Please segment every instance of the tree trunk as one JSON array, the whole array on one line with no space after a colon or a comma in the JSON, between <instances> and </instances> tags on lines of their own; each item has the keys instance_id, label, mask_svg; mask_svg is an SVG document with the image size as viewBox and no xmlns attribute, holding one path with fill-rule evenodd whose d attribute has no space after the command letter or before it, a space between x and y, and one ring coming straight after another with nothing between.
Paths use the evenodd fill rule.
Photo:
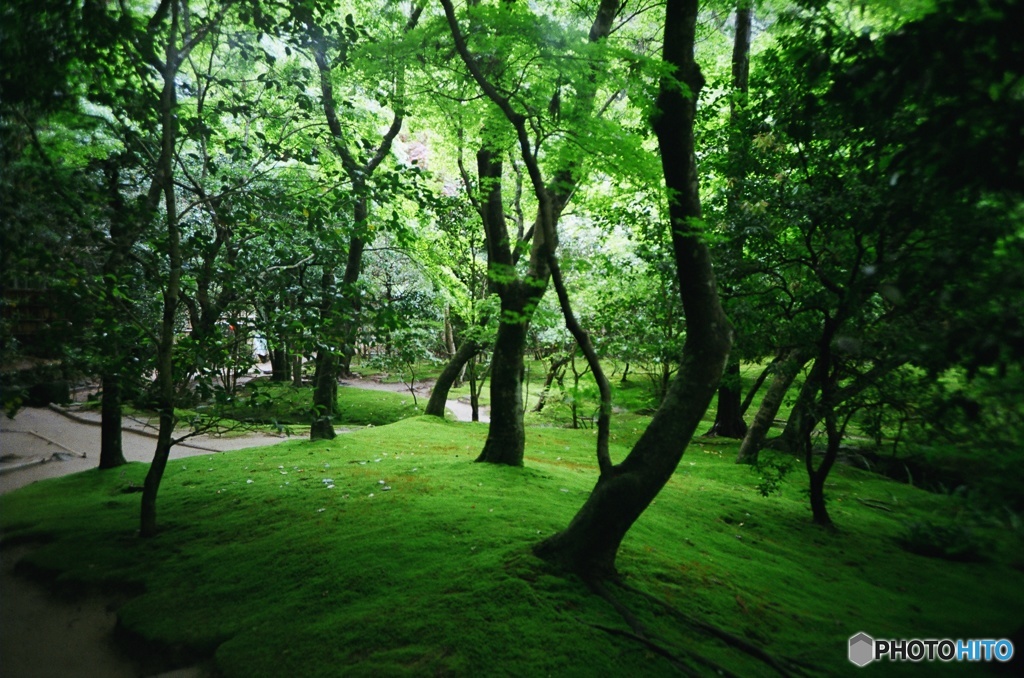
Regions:
<instances>
[{"instance_id":1,"label":"tree trunk","mask_svg":"<svg viewBox=\"0 0 1024 678\"><path fill-rule=\"evenodd\" d=\"M549 361L549 367L542 390L539 397L538 402L532 411L539 414L544 408L548 394L553 383L558 376L560 371L564 370L565 366L569 363L572 353L560 358L556 356L551 357Z\"/></svg>"},{"instance_id":2,"label":"tree trunk","mask_svg":"<svg viewBox=\"0 0 1024 678\"><path fill-rule=\"evenodd\" d=\"M748 427L741 414L741 403L742 385L739 361L730 361L723 379L718 391L718 398L715 423L704 435L737 439L741 439L746 435Z\"/></svg>"},{"instance_id":3,"label":"tree trunk","mask_svg":"<svg viewBox=\"0 0 1024 678\"><path fill-rule=\"evenodd\" d=\"M173 359L176 317L178 308L182 270L182 258L174 178L174 159L176 143L177 108L175 79L180 56L177 47L179 20L179 4L171 1L171 19L163 69L163 85L160 102L161 124L161 148L154 185L159 184L163 192L167 235L168 277L163 293L163 308L159 338L157 344L156 375L160 424L154 458L145 479L141 501L140 536L149 538L157 532L156 508L157 495L173 442L172 437L176 419L174 411L175 397L174 363Z\"/></svg>"},{"instance_id":4,"label":"tree trunk","mask_svg":"<svg viewBox=\"0 0 1024 678\"><path fill-rule=\"evenodd\" d=\"M334 269L326 267L322 272L320 290L321 297L319 315L321 340L317 350L315 369L310 440L333 439L335 435L332 419L335 413L338 375L338 358L333 347L337 333L334 328L335 318L335 308L334 301L336 294Z\"/></svg>"},{"instance_id":5,"label":"tree trunk","mask_svg":"<svg viewBox=\"0 0 1024 678\"><path fill-rule=\"evenodd\" d=\"M811 378L818 363L817 358L806 381L802 385L782 433L776 438L768 442L769 448L790 452L796 452L803 449L804 438L812 433L818 422L814 406L821 383Z\"/></svg>"},{"instance_id":6,"label":"tree trunk","mask_svg":"<svg viewBox=\"0 0 1024 678\"><path fill-rule=\"evenodd\" d=\"M157 532L157 523L156 500L162 477L165 472L173 442L172 438L176 420L172 409L161 407L159 421L158 439L153 461L144 481L141 504L142 508L141 513L140 537L153 537Z\"/></svg>"},{"instance_id":7,"label":"tree trunk","mask_svg":"<svg viewBox=\"0 0 1024 678\"><path fill-rule=\"evenodd\" d=\"M291 358L285 348L275 348L270 351L271 373L271 381L276 382L285 382L290 380L291 376Z\"/></svg>"},{"instance_id":8,"label":"tree trunk","mask_svg":"<svg viewBox=\"0 0 1024 678\"><path fill-rule=\"evenodd\" d=\"M615 557L623 537L673 474L716 390L731 347L732 330L719 302L708 250L695 226L702 216L694 150L693 130L697 96L704 82L693 56L698 1L694 0L671 0L667 1L663 57L666 63L676 68L676 77L687 85L688 99L675 80L665 76L661 84L653 127L658 138L669 202L673 251L688 330L679 369L651 423L625 460L601 475L591 495L566 529L536 545L536 555L585 577L602 577L615 575Z\"/></svg>"},{"instance_id":9,"label":"tree trunk","mask_svg":"<svg viewBox=\"0 0 1024 678\"><path fill-rule=\"evenodd\" d=\"M756 464L759 452L789 388L805 361L803 356L799 350L793 350L783 360L775 362L776 371L758 411L741 444L736 463Z\"/></svg>"},{"instance_id":10,"label":"tree trunk","mask_svg":"<svg viewBox=\"0 0 1024 678\"><path fill-rule=\"evenodd\" d=\"M508 317L518 318L522 313L522 305L515 305L512 309L502 298L502 321L499 326L492 356L490 379L491 412L488 436L483 449L476 461L522 466L525 447L525 432L523 414L522 392L526 339L528 326L526 321L518 322L505 322Z\"/></svg>"},{"instance_id":11,"label":"tree trunk","mask_svg":"<svg viewBox=\"0 0 1024 678\"><path fill-rule=\"evenodd\" d=\"M297 388L303 387L303 358L301 354L296 354L293 356L292 367L292 385Z\"/></svg>"},{"instance_id":12,"label":"tree trunk","mask_svg":"<svg viewBox=\"0 0 1024 678\"><path fill-rule=\"evenodd\" d=\"M744 416L769 375L776 372L784 359L785 355L779 355L767 366L762 370L746 394L740 407L740 415Z\"/></svg>"},{"instance_id":13,"label":"tree trunk","mask_svg":"<svg viewBox=\"0 0 1024 678\"><path fill-rule=\"evenodd\" d=\"M736 187L729 192L727 212L734 216L740 209L741 188L746 175L745 161L747 141L742 134L741 116L749 86L749 56L752 18L749 0L741 0L736 13L736 26L732 56L732 86L734 91L730 106L730 122L729 153L732 159L729 184ZM737 439L742 439L747 431L747 423L743 420L742 385L739 361L734 359L728 366L725 377L719 388L715 422L705 435ZM742 262L744 242L742 231L734 222L731 226L731 237L729 257L735 265Z\"/></svg>"},{"instance_id":14,"label":"tree trunk","mask_svg":"<svg viewBox=\"0 0 1024 678\"><path fill-rule=\"evenodd\" d=\"M336 434L333 425L333 419L336 410L337 396L336 357L331 351L324 349L318 352L316 362L316 371L314 379L313 412L310 434L310 440L329 440L335 438Z\"/></svg>"},{"instance_id":15,"label":"tree trunk","mask_svg":"<svg viewBox=\"0 0 1024 678\"><path fill-rule=\"evenodd\" d=\"M120 376L111 371L101 376L102 390L101 413L101 439L99 469L115 468L126 463L123 453L122 440L122 392Z\"/></svg>"},{"instance_id":16,"label":"tree trunk","mask_svg":"<svg viewBox=\"0 0 1024 678\"><path fill-rule=\"evenodd\" d=\"M830 529L836 529L828 513L825 492L825 482L837 458L842 438L842 434L836 424L836 417L833 411L825 416L827 439L827 447L822 460L816 470L813 465L813 447L809 431L804 441L807 467L810 481L809 488L809 495L813 522L818 525Z\"/></svg>"},{"instance_id":17,"label":"tree trunk","mask_svg":"<svg viewBox=\"0 0 1024 678\"><path fill-rule=\"evenodd\" d=\"M482 347L476 341L468 340L456 351L438 378L434 386L429 400L425 410L425 414L434 416L443 417L449 392L468 362L475 357Z\"/></svg>"}]
</instances>

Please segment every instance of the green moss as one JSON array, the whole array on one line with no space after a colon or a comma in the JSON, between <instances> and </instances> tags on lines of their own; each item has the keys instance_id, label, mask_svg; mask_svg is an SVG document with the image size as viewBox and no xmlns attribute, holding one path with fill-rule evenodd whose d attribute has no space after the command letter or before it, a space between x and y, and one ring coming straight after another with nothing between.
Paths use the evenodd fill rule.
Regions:
<instances>
[{"instance_id":1,"label":"green moss","mask_svg":"<svg viewBox=\"0 0 1024 678\"><path fill-rule=\"evenodd\" d=\"M265 380L257 380L246 385L234 406L223 414L244 421L284 425L303 424L307 425L311 422L312 388L273 383ZM334 420L336 425L369 426L381 426L420 414L425 402L415 406L411 394L371 390L349 387L339 387L337 404L338 410Z\"/></svg>"},{"instance_id":2,"label":"green moss","mask_svg":"<svg viewBox=\"0 0 1024 678\"><path fill-rule=\"evenodd\" d=\"M529 428L525 468L473 464L488 428L423 417L354 432L330 442L289 441L276 446L170 461L159 498L161 533L150 541L135 538L139 494L126 492L146 474L142 464L41 482L0 498L0 520L5 540L45 539L29 558L68 586L121 586L136 596L119 611L123 627L147 639L214 656L225 676L425 675L670 675L676 671L668 660L635 641L607 630L627 628L613 607L574 578L563 578L529 553L533 544L565 526L596 482L592 431ZM714 624L781 657L804 663L812 673L855 673L846 659L846 640L860 630L880 637L1007 636L1020 622L1024 575L1009 565L1019 558L1019 545L1004 539L986 563L954 563L907 553L898 543L906 522L954 511L953 500L845 467L834 470L828 489L838 534L812 527L801 482L784 482L779 497L760 498L754 471L734 464L735 442L697 440L664 491L626 537L618 563L626 582L707 623ZM700 655L739 675L770 675L766 667L642 596L611 587L647 627L652 638L699 671L709 670L691 657ZM620 439L611 450L617 460L629 449ZM891 671L908 673L922 667L890 665ZM930 666L930 671L953 671L956 667Z\"/></svg>"}]
</instances>

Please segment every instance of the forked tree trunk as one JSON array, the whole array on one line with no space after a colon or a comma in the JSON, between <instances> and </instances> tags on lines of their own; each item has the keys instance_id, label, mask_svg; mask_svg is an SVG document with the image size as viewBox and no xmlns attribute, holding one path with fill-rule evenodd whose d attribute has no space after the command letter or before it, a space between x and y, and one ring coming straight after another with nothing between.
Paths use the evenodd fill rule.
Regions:
<instances>
[{"instance_id":1,"label":"forked tree trunk","mask_svg":"<svg viewBox=\"0 0 1024 678\"><path fill-rule=\"evenodd\" d=\"M744 464L756 464L760 450L787 393L800 369L806 360L799 350L793 350L782 360L775 363L776 372L757 412L741 444L736 462Z\"/></svg>"},{"instance_id":2,"label":"forked tree trunk","mask_svg":"<svg viewBox=\"0 0 1024 678\"><path fill-rule=\"evenodd\" d=\"M439 376L434 386L429 400L425 410L425 414L434 416L443 417L449 392L469 361L478 354L482 347L477 341L467 340L457 350Z\"/></svg>"},{"instance_id":3,"label":"forked tree trunk","mask_svg":"<svg viewBox=\"0 0 1024 678\"><path fill-rule=\"evenodd\" d=\"M488 438L477 461L516 465L522 464L525 441L522 395L526 335L529 323L550 279L549 259L557 247L555 226L562 211L572 196L581 174L578 160L568 160L553 176L546 186L529 135L526 117L512 106L509 99L495 88L481 68L481 61L471 55L457 21L451 0L441 0L457 51L472 76L484 93L501 111L516 133L517 143L538 202L528 273L521 278L515 274L516 259L505 221L501 189L502 165L499 153L487 142L476 155L481 194L481 214L487 236L488 269L492 276L492 288L500 296L502 309L491 369L491 420ZM620 6L619 0L602 0L588 36L590 42L597 42L609 36ZM578 80L572 116L582 122L594 111L597 80Z\"/></svg>"},{"instance_id":4,"label":"forked tree trunk","mask_svg":"<svg viewBox=\"0 0 1024 678\"><path fill-rule=\"evenodd\" d=\"M693 55L698 4L696 0L671 0L667 2L663 59L676 69L676 77L687 85L690 98L686 98L675 80L663 79L653 126L658 138L669 201L669 209L674 257L688 330L681 365L651 423L624 461L601 475L590 497L565 529L540 543L534 549L538 556L585 577L614 576L617 550L626 533L672 475L721 380L732 341L732 330L719 302L708 249L696 230L701 214L693 135L696 98L704 82Z\"/></svg>"}]
</instances>

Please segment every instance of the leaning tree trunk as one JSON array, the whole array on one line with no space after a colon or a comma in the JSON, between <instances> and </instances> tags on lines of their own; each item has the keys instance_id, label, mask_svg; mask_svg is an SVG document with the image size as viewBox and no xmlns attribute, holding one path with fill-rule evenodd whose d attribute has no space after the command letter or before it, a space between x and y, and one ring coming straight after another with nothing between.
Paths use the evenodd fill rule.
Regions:
<instances>
[{"instance_id":1,"label":"leaning tree trunk","mask_svg":"<svg viewBox=\"0 0 1024 678\"><path fill-rule=\"evenodd\" d=\"M819 361L816 359L807 378L801 387L782 433L767 443L769 448L787 452L797 452L803 449L804 438L811 433L818 424L818 419L814 405L821 383L814 377L815 371Z\"/></svg>"},{"instance_id":2,"label":"leaning tree trunk","mask_svg":"<svg viewBox=\"0 0 1024 678\"><path fill-rule=\"evenodd\" d=\"M122 437L122 389L120 375L116 374L111 369L101 377L102 390L101 413L101 438L99 468L104 469L114 468L127 463L123 454Z\"/></svg>"},{"instance_id":3,"label":"leaning tree trunk","mask_svg":"<svg viewBox=\"0 0 1024 678\"><path fill-rule=\"evenodd\" d=\"M761 447L788 391L805 360L799 350L793 350L787 357L776 364L776 372L763 399L760 407L741 444L736 463L749 464L756 464Z\"/></svg>"},{"instance_id":4,"label":"leaning tree trunk","mask_svg":"<svg viewBox=\"0 0 1024 678\"><path fill-rule=\"evenodd\" d=\"M671 0L667 1L663 58L688 87L680 89L677 80L666 77L662 80L653 127L658 138L669 202L673 252L688 330L681 365L651 423L624 461L601 475L591 495L566 529L540 543L534 549L538 556L585 577L602 577L615 575L615 559L620 543L629 529L671 477L712 398L723 373L732 341L732 328L721 307L717 293L709 251L696 229L701 213L693 134L697 96L704 81L693 56L698 0Z\"/></svg>"},{"instance_id":5,"label":"leaning tree trunk","mask_svg":"<svg viewBox=\"0 0 1024 678\"><path fill-rule=\"evenodd\" d=\"M454 354L439 376L434 386L429 400L425 410L426 415L444 417L445 409L449 392L468 362L479 353L482 347L479 343L473 340L466 340Z\"/></svg>"}]
</instances>

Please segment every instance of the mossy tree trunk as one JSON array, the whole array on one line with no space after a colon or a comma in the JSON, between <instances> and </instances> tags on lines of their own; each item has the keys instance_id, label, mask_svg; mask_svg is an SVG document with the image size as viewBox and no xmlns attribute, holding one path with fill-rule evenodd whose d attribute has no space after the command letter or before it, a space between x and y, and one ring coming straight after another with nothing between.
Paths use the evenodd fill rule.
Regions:
<instances>
[{"instance_id":1,"label":"mossy tree trunk","mask_svg":"<svg viewBox=\"0 0 1024 678\"><path fill-rule=\"evenodd\" d=\"M681 365L651 423L625 460L602 474L587 501L565 529L534 547L537 555L585 577L603 577L615 575L615 558L623 537L673 474L719 384L731 346L732 330L719 302L709 252L696 226L702 216L694 149L693 129L697 96L704 82L693 55L698 4L696 0L669 0L666 10L664 60L676 69L676 78L686 84L690 94L685 97L676 80L667 78L662 82L653 127L658 138L669 201L673 252L688 329Z\"/></svg>"}]
</instances>

